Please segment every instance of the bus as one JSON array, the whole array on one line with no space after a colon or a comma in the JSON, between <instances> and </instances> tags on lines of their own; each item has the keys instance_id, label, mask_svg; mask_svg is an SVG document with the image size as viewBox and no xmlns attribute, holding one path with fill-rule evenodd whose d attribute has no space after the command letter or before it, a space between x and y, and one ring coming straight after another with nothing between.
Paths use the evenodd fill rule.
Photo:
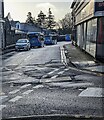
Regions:
<instances>
[{"instance_id":1,"label":"bus","mask_svg":"<svg viewBox=\"0 0 104 120\"><path fill-rule=\"evenodd\" d=\"M44 34L40 32L28 32L27 35L28 40L29 38L31 48L34 47L44 47Z\"/></svg>"},{"instance_id":2,"label":"bus","mask_svg":"<svg viewBox=\"0 0 104 120\"><path fill-rule=\"evenodd\" d=\"M45 35L44 44L49 45L53 45L57 44L57 35L56 35L48 34L50 35Z\"/></svg>"}]
</instances>

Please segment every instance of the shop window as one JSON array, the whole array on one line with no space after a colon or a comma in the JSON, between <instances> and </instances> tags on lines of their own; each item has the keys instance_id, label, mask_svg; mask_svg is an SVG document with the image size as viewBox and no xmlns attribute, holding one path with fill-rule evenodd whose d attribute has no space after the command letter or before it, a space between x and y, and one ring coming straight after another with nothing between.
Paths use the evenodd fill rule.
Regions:
<instances>
[{"instance_id":1,"label":"shop window","mask_svg":"<svg viewBox=\"0 0 104 120\"><path fill-rule=\"evenodd\" d=\"M104 44L104 18L99 18L98 21L98 34L97 43L100 44Z\"/></svg>"},{"instance_id":2,"label":"shop window","mask_svg":"<svg viewBox=\"0 0 104 120\"><path fill-rule=\"evenodd\" d=\"M100 17L102 18L98 18L98 26L97 39L97 48L96 57L102 59L104 59L104 17Z\"/></svg>"},{"instance_id":3,"label":"shop window","mask_svg":"<svg viewBox=\"0 0 104 120\"><path fill-rule=\"evenodd\" d=\"M79 47L80 43L81 34L80 29L80 25L78 25L77 28L77 44Z\"/></svg>"},{"instance_id":4,"label":"shop window","mask_svg":"<svg viewBox=\"0 0 104 120\"><path fill-rule=\"evenodd\" d=\"M97 19L93 19L87 22L87 36L86 47L86 51L92 55L95 56L96 48L96 43L97 29Z\"/></svg>"}]
</instances>

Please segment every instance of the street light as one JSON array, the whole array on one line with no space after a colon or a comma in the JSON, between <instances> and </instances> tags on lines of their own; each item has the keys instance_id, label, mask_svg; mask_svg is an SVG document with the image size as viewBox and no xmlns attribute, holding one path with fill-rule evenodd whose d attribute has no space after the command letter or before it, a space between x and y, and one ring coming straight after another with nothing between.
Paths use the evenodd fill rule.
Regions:
<instances>
[{"instance_id":1,"label":"street light","mask_svg":"<svg viewBox=\"0 0 104 120\"><path fill-rule=\"evenodd\" d=\"M5 21L4 20L0 20L0 52L4 47L4 43L5 45L4 40L4 25L3 25Z\"/></svg>"},{"instance_id":2,"label":"street light","mask_svg":"<svg viewBox=\"0 0 104 120\"><path fill-rule=\"evenodd\" d=\"M4 1L2 0L0 0L0 53L5 46L3 45L5 45L4 38L4 22L6 21L3 20L4 16Z\"/></svg>"}]
</instances>

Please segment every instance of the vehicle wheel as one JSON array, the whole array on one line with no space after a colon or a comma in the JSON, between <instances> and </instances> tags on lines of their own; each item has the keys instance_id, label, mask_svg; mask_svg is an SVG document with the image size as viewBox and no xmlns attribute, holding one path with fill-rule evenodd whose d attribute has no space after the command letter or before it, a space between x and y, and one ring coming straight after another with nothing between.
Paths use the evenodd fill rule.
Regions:
<instances>
[{"instance_id":1,"label":"vehicle wheel","mask_svg":"<svg viewBox=\"0 0 104 120\"><path fill-rule=\"evenodd\" d=\"M41 48L43 46L38 46L38 48Z\"/></svg>"},{"instance_id":2,"label":"vehicle wheel","mask_svg":"<svg viewBox=\"0 0 104 120\"><path fill-rule=\"evenodd\" d=\"M15 49L15 51L19 52L19 49Z\"/></svg>"},{"instance_id":3,"label":"vehicle wheel","mask_svg":"<svg viewBox=\"0 0 104 120\"><path fill-rule=\"evenodd\" d=\"M26 50L29 51L29 47L28 46Z\"/></svg>"},{"instance_id":4,"label":"vehicle wheel","mask_svg":"<svg viewBox=\"0 0 104 120\"><path fill-rule=\"evenodd\" d=\"M56 42L54 39L54 44L55 46Z\"/></svg>"},{"instance_id":5,"label":"vehicle wheel","mask_svg":"<svg viewBox=\"0 0 104 120\"><path fill-rule=\"evenodd\" d=\"M44 47L44 44L41 46Z\"/></svg>"}]
</instances>

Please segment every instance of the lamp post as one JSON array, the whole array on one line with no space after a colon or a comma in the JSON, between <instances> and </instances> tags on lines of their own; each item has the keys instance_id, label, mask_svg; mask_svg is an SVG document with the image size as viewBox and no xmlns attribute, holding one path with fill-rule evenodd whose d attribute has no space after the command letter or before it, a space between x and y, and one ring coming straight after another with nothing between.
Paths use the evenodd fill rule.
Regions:
<instances>
[{"instance_id":1,"label":"lamp post","mask_svg":"<svg viewBox=\"0 0 104 120\"><path fill-rule=\"evenodd\" d=\"M3 26L4 22L3 20L4 16L4 8L3 4L4 6L3 0L0 0L0 92L2 92L2 71L1 73L3 64L2 61L2 51L4 44L4 24ZM0 118L2 118L2 115L0 111ZM0 104L1 106L1 102Z\"/></svg>"},{"instance_id":2,"label":"lamp post","mask_svg":"<svg viewBox=\"0 0 104 120\"><path fill-rule=\"evenodd\" d=\"M4 34L4 19L3 21L4 15L4 4L3 0L0 0L0 51L5 47Z\"/></svg>"}]
</instances>

